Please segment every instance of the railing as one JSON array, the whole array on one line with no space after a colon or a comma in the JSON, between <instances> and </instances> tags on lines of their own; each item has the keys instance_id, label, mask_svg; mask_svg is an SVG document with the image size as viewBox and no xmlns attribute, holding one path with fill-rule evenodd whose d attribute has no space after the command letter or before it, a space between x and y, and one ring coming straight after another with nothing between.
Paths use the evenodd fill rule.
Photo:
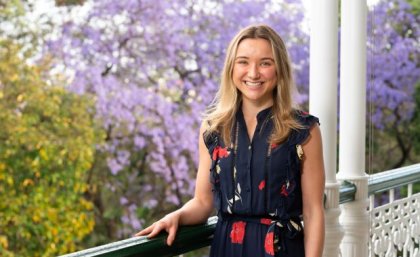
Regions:
<instances>
[{"instance_id":1,"label":"railing","mask_svg":"<svg viewBox=\"0 0 420 257\"><path fill-rule=\"evenodd\" d=\"M369 198L370 202L369 206L371 227L370 234L369 254L371 257L376 256L401 256L420 257L419 245L420 241L420 193L413 194L413 184L420 181L420 164L410 166L379 173L372 176L369 181ZM396 189L399 189L400 196L396 198ZM378 197L384 204L378 202ZM384 194L387 199L383 199ZM406 192L402 193L403 188Z\"/></svg>"},{"instance_id":2,"label":"railing","mask_svg":"<svg viewBox=\"0 0 420 257\"><path fill-rule=\"evenodd\" d=\"M392 242L396 242L396 248L411 254L410 257L420 257L418 246L420 238L420 194L412 195L412 184L420 181L420 164L418 164L371 175L369 181L369 193L371 201L370 209L372 216L372 232L371 236L372 240L371 247L374 253L378 256L398 256L396 255L385 255L386 251L384 246L391 247ZM152 239L148 239L145 237L139 237L131 238L69 254L61 256L65 257L150 257L162 257L179 255L194 250L210 245L217 221L217 217L210 217L206 224L180 227L173 245L170 247L165 244L166 236L164 233ZM382 206L374 208L374 195L380 192L390 191L393 198L394 196L394 188L408 185L409 196L408 200L392 200L389 206L384 207ZM340 187L340 196L339 200L340 204L353 201L357 190L354 184L344 182ZM386 208L391 214L385 218L383 213ZM408 228L410 235L404 236ZM392 208L399 212L395 215ZM389 254L396 251L388 250ZM399 205L402 209L395 207ZM386 228L387 232L382 232ZM407 211L400 211L403 209ZM396 221L393 220L397 217Z\"/></svg>"},{"instance_id":3,"label":"railing","mask_svg":"<svg viewBox=\"0 0 420 257\"><path fill-rule=\"evenodd\" d=\"M205 224L190 226L184 226L179 228L176 238L172 246L170 247L166 245L166 234L163 233L153 239L149 239L146 237L135 237L96 247L61 256L62 257L165 257L178 255L210 245L217 221L217 217L211 217Z\"/></svg>"}]
</instances>

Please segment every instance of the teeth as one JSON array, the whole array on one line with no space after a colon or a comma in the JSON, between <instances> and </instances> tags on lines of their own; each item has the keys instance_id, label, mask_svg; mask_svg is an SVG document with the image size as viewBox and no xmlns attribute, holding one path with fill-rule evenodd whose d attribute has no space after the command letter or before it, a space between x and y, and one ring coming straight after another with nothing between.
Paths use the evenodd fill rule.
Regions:
<instances>
[{"instance_id":1,"label":"teeth","mask_svg":"<svg viewBox=\"0 0 420 257\"><path fill-rule=\"evenodd\" d=\"M248 86L251 86L256 87L261 85L263 83L261 82L251 82L247 81L244 83Z\"/></svg>"}]
</instances>

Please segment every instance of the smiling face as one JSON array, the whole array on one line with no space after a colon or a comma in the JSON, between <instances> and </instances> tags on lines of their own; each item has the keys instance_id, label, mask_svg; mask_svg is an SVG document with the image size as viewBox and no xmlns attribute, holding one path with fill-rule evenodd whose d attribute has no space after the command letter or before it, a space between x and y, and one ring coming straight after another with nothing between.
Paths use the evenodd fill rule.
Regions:
<instances>
[{"instance_id":1,"label":"smiling face","mask_svg":"<svg viewBox=\"0 0 420 257\"><path fill-rule=\"evenodd\" d=\"M269 106L273 104L273 91L277 83L276 67L271 45L268 40L257 38L258 39L249 38L242 40L238 46L236 56L234 60L232 77L234 85L242 93L242 100L245 104L252 103L253 105L264 106Z\"/></svg>"}]
</instances>

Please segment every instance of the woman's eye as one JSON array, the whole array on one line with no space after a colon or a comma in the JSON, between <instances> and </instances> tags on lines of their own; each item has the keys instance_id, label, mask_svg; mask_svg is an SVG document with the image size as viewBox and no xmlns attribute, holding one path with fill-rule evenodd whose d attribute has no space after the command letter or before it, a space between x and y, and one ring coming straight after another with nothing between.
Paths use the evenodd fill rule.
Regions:
<instances>
[{"instance_id":1,"label":"woman's eye","mask_svg":"<svg viewBox=\"0 0 420 257\"><path fill-rule=\"evenodd\" d=\"M262 62L261 65L264 66L271 66L271 63L269 62Z\"/></svg>"},{"instance_id":2,"label":"woman's eye","mask_svg":"<svg viewBox=\"0 0 420 257\"><path fill-rule=\"evenodd\" d=\"M236 62L239 64L247 64L247 61L243 60L240 60Z\"/></svg>"}]
</instances>

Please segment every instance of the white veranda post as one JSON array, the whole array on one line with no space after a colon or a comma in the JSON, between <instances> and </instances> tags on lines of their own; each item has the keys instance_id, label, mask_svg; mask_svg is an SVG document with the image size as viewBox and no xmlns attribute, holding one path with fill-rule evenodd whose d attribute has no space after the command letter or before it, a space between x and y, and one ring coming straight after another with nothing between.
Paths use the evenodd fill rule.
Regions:
<instances>
[{"instance_id":1,"label":"white veranda post","mask_svg":"<svg viewBox=\"0 0 420 257\"><path fill-rule=\"evenodd\" d=\"M311 114L319 117L321 125L321 132L323 143L323 149L326 177L326 187L325 192L327 199L325 206L325 217L326 233L323 257L335 257L339 256L339 248L343 233L342 229L339 223L340 210L339 205L339 184L336 179L337 137L337 113L338 59L338 0L320 0L311 2L310 19L310 95L309 101Z\"/></svg>"},{"instance_id":2,"label":"white veranda post","mask_svg":"<svg viewBox=\"0 0 420 257\"><path fill-rule=\"evenodd\" d=\"M341 213L340 220L345 232L340 248L343 257L366 257L368 253L369 227L369 216L367 211L368 197L368 177L365 172L365 137L366 133L365 129L366 119L366 25L367 5L365 0L341 0L341 46L340 81L340 120L339 155L339 172L337 176L340 181L345 180L355 184L357 188L356 197L355 201L341 205L342 215Z\"/></svg>"}]
</instances>

